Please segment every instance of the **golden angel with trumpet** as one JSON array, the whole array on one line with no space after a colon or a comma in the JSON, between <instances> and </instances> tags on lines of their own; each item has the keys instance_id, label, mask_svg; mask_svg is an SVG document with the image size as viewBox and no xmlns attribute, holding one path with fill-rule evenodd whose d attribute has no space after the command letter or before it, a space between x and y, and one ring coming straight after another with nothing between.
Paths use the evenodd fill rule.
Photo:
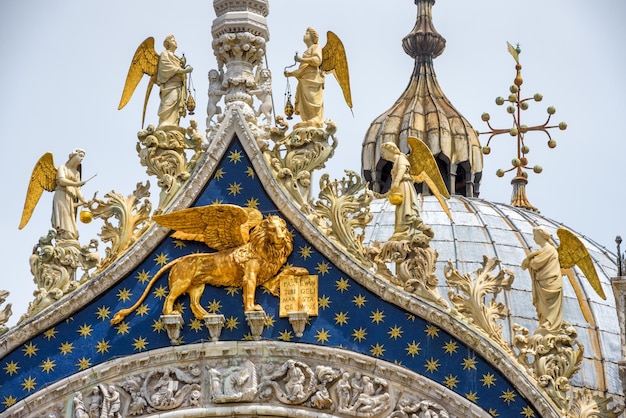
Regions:
<instances>
[{"instance_id":1,"label":"golden angel with trumpet","mask_svg":"<svg viewBox=\"0 0 626 418\"><path fill-rule=\"evenodd\" d=\"M48 152L39 159L33 169L28 188L19 228L23 229L29 221L38 202L44 191L54 192L52 215L52 227L56 232L56 239L77 240L79 236L76 221L77 210L79 206L88 206L88 202L82 195L81 188L86 182L81 179L81 168L85 153L83 149L75 149L70 154L67 162L57 168L54 163L52 153ZM80 216L82 221L88 223L91 219L91 213L87 211Z\"/></svg>"},{"instance_id":2,"label":"golden angel with trumpet","mask_svg":"<svg viewBox=\"0 0 626 418\"><path fill-rule=\"evenodd\" d=\"M174 53L178 46L173 35L168 35L163 42L164 50L160 55L154 50L154 37L149 37L140 44L135 53L131 62L124 88L118 109L122 109L128 103L144 74L149 76L149 82L145 96L142 117L142 128L145 121L145 114L148 101L152 88L156 83L160 88L160 105L158 110L159 122L158 129L170 126L179 126L180 118L186 116L187 104L187 75L194 70L191 66L186 65L185 57L179 57Z\"/></svg>"},{"instance_id":3,"label":"golden angel with trumpet","mask_svg":"<svg viewBox=\"0 0 626 418\"><path fill-rule=\"evenodd\" d=\"M452 221L452 216L445 200L450 198L449 194L435 160L426 144L417 138L409 137L407 141L412 151L407 155L401 152L396 144L392 142L386 142L381 145L381 152L384 159L393 163L391 174L391 186L385 195L396 208L394 235L389 239L395 241L409 239L413 235L422 231L422 223L419 213L418 198L414 184L423 182L427 184L431 192L438 200L446 214Z\"/></svg>"},{"instance_id":4,"label":"golden angel with trumpet","mask_svg":"<svg viewBox=\"0 0 626 418\"><path fill-rule=\"evenodd\" d=\"M521 267L529 270L532 280L532 299L538 315L539 327L535 333L544 334L548 333L555 334L562 328L563 320L563 292L562 275L565 274L569 279L573 287L585 319L589 322L593 321L590 310L579 284L574 278L572 268L578 266L594 289L602 299L606 298L590 255L581 240L572 232L562 227L556 230L560 243L557 247L546 228L540 226L533 229L534 240L541 248L530 252L523 261Z\"/></svg>"},{"instance_id":5,"label":"golden angel with trumpet","mask_svg":"<svg viewBox=\"0 0 626 418\"><path fill-rule=\"evenodd\" d=\"M295 77L298 81L295 98L294 111L303 121L295 125L295 128L306 127L322 128L323 124L323 92L325 80L325 74L333 73L341 88L347 104L352 110L352 102L348 66L344 45L334 32L327 32L327 43L323 48L318 44L319 35L315 29L309 27L306 31L303 40L307 48L301 56L295 55L295 61L301 65L294 71L284 71L285 77Z\"/></svg>"}]
</instances>

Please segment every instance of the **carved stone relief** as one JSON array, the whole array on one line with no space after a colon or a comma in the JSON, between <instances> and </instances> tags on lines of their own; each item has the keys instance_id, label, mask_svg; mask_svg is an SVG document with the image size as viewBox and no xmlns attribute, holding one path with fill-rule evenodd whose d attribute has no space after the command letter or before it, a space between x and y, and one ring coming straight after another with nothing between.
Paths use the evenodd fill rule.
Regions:
<instances>
[{"instance_id":1,"label":"carved stone relief","mask_svg":"<svg viewBox=\"0 0 626 418\"><path fill-rule=\"evenodd\" d=\"M447 279L447 283L450 288L448 295L454 309L452 313L457 315L483 332L506 351L512 352L509 343L503 339L501 329L503 325L496 322L503 319L508 315L508 308L501 302L496 302L497 295L504 290L509 290L514 278L513 273L506 269L500 269L496 275L492 272L500 265L500 261L495 258L490 258L483 256L482 268L478 269L473 276L469 274L462 274L456 269L450 260L443 270ZM492 299L487 301L487 295L492 295Z\"/></svg>"},{"instance_id":2,"label":"carved stone relief","mask_svg":"<svg viewBox=\"0 0 626 418\"><path fill-rule=\"evenodd\" d=\"M38 393L36 401L25 400L8 411L7 417L48 416L75 418L110 418L152 416L170 411L197 416L203 410L208 411L226 404L230 411L250 405L265 405L302 411L303 416L313 416L317 413L340 417L488 417L487 413L448 389L439 386L429 387L423 377L391 364L384 365L369 357L336 349L324 348L309 350L297 344L272 343L270 347L261 348L257 342L242 343L223 343L218 347L210 343L144 353L129 359L117 360L71 377L73 383L63 382ZM447 411L439 402L454 405Z\"/></svg>"},{"instance_id":3,"label":"carved stone relief","mask_svg":"<svg viewBox=\"0 0 626 418\"><path fill-rule=\"evenodd\" d=\"M137 150L141 165L146 167L146 173L157 177L157 183L161 190L157 212L161 212L171 203L189 177L203 153L205 148L202 135L197 132L197 124L193 119L187 129L175 126L164 129L156 129L151 125L137 133L138 141ZM192 156L188 159L186 150L193 151Z\"/></svg>"},{"instance_id":4,"label":"carved stone relief","mask_svg":"<svg viewBox=\"0 0 626 418\"><path fill-rule=\"evenodd\" d=\"M99 242L93 238L88 245L80 246L77 240L70 239L66 240L58 238L55 230L51 229L46 235L42 236L34 247L29 262L33 280L37 287L33 293L34 299L29 304L27 311L20 319L18 325L60 299L65 295L72 292L91 277L90 270L94 269L98 264L100 257L97 251ZM76 278L79 267L84 272L81 278Z\"/></svg>"},{"instance_id":5,"label":"carved stone relief","mask_svg":"<svg viewBox=\"0 0 626 418\"><path fill-rule=\"evenodd\" d=\"M120 194L112 191L104 195L106 200L94 198L90 205L90 210L95 217L103 220L104 224L99 235L102 241L111 245L105 249L106 256L99 263L97 272L102 271L116 259L138 239L152 224L150 217L152 206L148 199L150 183L147 181L145 185L138 183L133 193L125 198Z\"/></svg>"}]
</instances>

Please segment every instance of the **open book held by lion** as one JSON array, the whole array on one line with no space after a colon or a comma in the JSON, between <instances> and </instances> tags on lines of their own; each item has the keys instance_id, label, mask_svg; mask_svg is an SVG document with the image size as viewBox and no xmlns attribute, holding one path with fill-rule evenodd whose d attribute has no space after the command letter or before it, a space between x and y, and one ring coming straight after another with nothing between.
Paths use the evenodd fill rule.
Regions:
<instances>
[{"instance_id":1,"label":"open book held by lion","mask_svg":"<svg viewBox=\"0 0 626 418\"><path fill-rule=\"evenodd\" d=\"M155 282L169 270L169 293L165 300L162 311L164 315L181 314L174 307L176 299L186 292L189 296L191 310L196 318L201 319L209 314L201 305L200 300L206 285L242 287L244 311L263 311L262 307L254 302L256 287L262 285L275 295L279 292L280 278L285 275L308 275L308 269L299 267L289 267L278 273L293 250L293 237L282 218L272 215L265 217L256 209L224 204L191 208L153 217L154 221L177 231L171 236L178 239L202 241L209 247L218 250L213 253L195 253L180 257L162 267L151 280L139 300L132 307L118 311L111 321L112 325L119 323L145 300Z\"/></svg>"}]
</instances>

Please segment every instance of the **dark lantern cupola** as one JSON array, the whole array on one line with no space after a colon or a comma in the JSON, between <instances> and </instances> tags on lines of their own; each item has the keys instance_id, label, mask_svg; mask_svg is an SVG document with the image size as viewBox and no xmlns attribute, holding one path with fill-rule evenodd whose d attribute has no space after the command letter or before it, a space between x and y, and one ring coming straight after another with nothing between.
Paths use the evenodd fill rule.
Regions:
<instances>
[{"instance_id":1,"label":"dark lantern cupola","mask_svg":"<svg viewBox=\"0 0 626 418\"><path fill-rule=\"evenodd\" d=\"M437 81L433 65L433 59L441 54L445 48L445 40L435 29L432 22L432 7L436 0L415 0L417 7L417 17L414 29L402 40L403 50L415 60L414 69L407 87L398 100L386 111L372 122L364 138L362 153L362 165L363 175L374 191L384 193L389 186L391 163L382 158L380 147L382 143L390 141L396 143L402 152L410 152L407 142L407 137L415 137L423 141L429 147L437 162L443 178L450 193L471 197L478 196L483 164L480 144L477 133L467 120L457 111L444 94Z\"/></svg>"}]
</instances>

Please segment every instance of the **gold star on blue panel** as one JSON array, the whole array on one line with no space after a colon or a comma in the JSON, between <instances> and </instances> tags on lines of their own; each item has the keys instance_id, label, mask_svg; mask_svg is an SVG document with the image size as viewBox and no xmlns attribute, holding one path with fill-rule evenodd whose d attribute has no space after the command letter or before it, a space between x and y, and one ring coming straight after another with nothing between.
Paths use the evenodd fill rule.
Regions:
<instances>
[{"instance_id":1,"label":"gold star on blue panel","mask_svg":"<svg viewBox=\"0 0 626 418\"><path fill-rule=\"evenodd\" d=\"M507 416L539 416L526 399L515 389L507 378L461 341L425 320L381 299L351 278L288 224L294 236L294 250L287 260L288 265L305 268L318 277L319 316L310 318L302 337L296 337L287 318L280 318L278 298L258 288L256 295L257 301L264 309L269 319L261 339L338 347L402 366L437 382L471 401L493 416L506 410ZM168 292L168 275L164 274L147 290L147 285L164 265L186 254L214 252L201 242L179 240L168 237L155 248L151 254L123 279L68 320L64 319L0 359L0 413L39 390L71 375L113 359L170 346L170 342L160 317L164 299ZM194 205L203 206L218 202L256 208L265 216L280 213L276 205L265 192L251 162L239 141L235 138ZM224 314L225 322L220 339L224 341L240 341L252 338L244 316L241 289L207 286L200 302L207 310ZM209 340L208 330L191 313L188 296L182 295L176 302L176 308L181 310L185 325L181 333L181 344L191 344ZM145 291L147 295L140 307L114 327L109 322L115 313L134 304Z\"/></svg>"}]
</instances>

